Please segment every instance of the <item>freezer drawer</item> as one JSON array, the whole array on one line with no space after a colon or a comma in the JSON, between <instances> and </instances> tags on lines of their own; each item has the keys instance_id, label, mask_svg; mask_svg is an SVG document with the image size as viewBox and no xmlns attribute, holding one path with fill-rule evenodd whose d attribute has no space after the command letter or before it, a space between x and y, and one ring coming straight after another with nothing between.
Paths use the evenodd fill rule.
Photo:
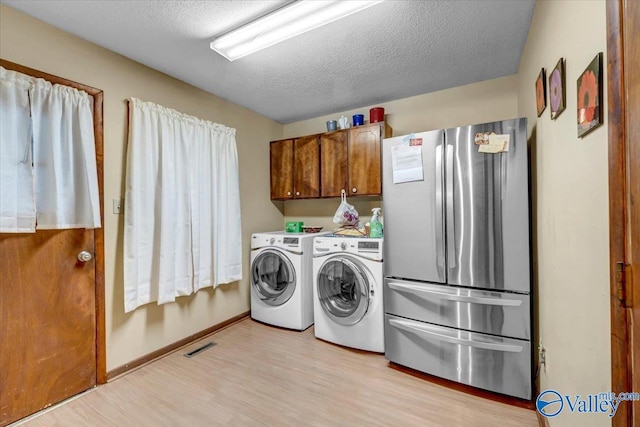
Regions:
<instances>
[{"instance_id":1,"label":"freezer drawer","mask_svg":"<svg viewBox=\"0 0 640 427\"><path fill-rule=\"evenodd\" d=\"M413 319L466 330L523 339L530 339L530 295L491 291L482 291L443 285L438 285L390 278L386 278L384 284L385 312Z\"/></svg>"},{"instance_id":2,"label":"freezer drawer","mask_svg":"<svg viewBox=\"0 0 640 427\"><path fill-rule=\"evenodd\" d=\"M385 314L385 355L388 360L429 374L487 390L528 400L532 398L531 350L529 341L498 337L458 330Z\"/></svg>"}]
</instances>

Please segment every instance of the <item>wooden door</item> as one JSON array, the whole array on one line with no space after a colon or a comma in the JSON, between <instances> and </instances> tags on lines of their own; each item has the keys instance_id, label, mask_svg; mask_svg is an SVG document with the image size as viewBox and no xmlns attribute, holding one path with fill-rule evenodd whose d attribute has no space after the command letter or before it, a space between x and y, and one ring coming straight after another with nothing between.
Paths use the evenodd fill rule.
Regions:
<instances>
[{"instance_id":1,"label":"wooden door","mask_svg":"<svg viewBox=\"0 0 640 427\"><path fill-rule=\"evenodd\" d=\"M104 314L104 237L103 228L93 230L40 230L32 234L0 234L0 427L83 391L98 383L106 383L106 368ZM84 91L93 97L93 119L100 205L100 213L104 212L103 193L103 91L1 59L0 64L5 68ZM92 254L92 259L84 263L78 262L77 255L84 250Z\"/></svg>"},{"instance_id":2,"label":"wooden door","mask_svg":"<svg viewBox=\"0 0 640 427\"><path fill-rule=\"evenodd\" d=\"M96 337L94 245L93 230L78 229L59 231L38 231L34 234L0 234L0 256L2 273L0 277L0 381L0 426L12 422L88 389L96 384ZM92 259L86 262L78 261L77 256L83 250L92 254Z\"/></svg>"},{"instance_id":3,"label":"wooden door","mask_svg":"<svg viewBox=\"0 0 640 427\"><path fill-rule=\"evenodd\" d=\"M640 123L637 119L640 115L640 75L637 71L640 67L640 2L629 0L607 1L607 44L609 144L609 193L611 292L610 298L611 324L612 392L640 392L640 202L640 146ZM612 421L613 427L640 426L640 401L622 401Z\"/></svg>"},{"instance_id":4,"label":"wooden door","mask_svg":"<svg viewBox=\"0 0 640 427\"><path fill-rule=\"evenodd\" d=\"M348 157L347 153L348 135L348 130L344 130L321 135L320 140L320 155L321 161L320 165L321 175L321 183L320 185L322 197L340 197L342 189L347 191L348 179Z\"/></svg>"},{"instance_id":5,"label":"wooden door","mask_svg":"<svg viewBox=\"0 0 640 427\"><path fill-rule=\"evenodd\" d=\"M640 119L640 2L633 0L625 0L625 72L627 79L626 109L627 113L627 147L628 153L626 197L628 212L627 244L626 289L626 295L628 310L627 323L630 351L629 362L630 391L640 392ZM640 401L636 400L631 403L631 425L640 427Z\"/></svg>"},{"instance_id":6,"label":"wooden door","mask_svg":"<svg viewBox=\"0 0 640 427\"><path fill-rule=\"evenodd\" d=\"M293 199L293 139L286 139L288 140L272 141L270 144L270 167L271 199L276 200Z\"/></svg>"},{"instance_id":7,"label":"wooden door","mask_svg":"<svg viewBox=\"0 0 640 427\"><path fill-rule=\"evenodd\" d=\"M303 198L318 198L320 195L320 156L318 138L316 134L295 139L294 144L294 197L298 199Z\"/></svg>"},{"instance_id":8,"label":"wooden door","mask_svg":"<svg viewBox=\"0 0 640 427\"><path fill-rule=\"evenodd\" d=\"M381 183L381 124L373 124L352 128L349 133L348 150L348 165L349 185L348 194L353 196L362 195L380 195L382 190Z\"/></svg>"}]
</instances>

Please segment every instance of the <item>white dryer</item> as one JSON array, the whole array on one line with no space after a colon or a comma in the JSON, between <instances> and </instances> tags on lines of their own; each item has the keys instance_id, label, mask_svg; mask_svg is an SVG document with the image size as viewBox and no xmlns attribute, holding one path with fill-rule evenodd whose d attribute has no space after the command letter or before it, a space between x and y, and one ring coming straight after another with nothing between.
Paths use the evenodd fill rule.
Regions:
<instances>
[{"instance_id":1,"label":"white dryer","mask_svg":"<svg viewBox=\"0 0 640 427\"><path fill-rule=\"evenodd\" d=\"M376 352L384 353L383 269L383 239L359 237L322 236L314 239L313 277L315 336L323 340L349 347Z\"/></svg>"},{"instance_id":2,"label":"white dryer","mask_svg":"<svg viewBox=\"0 0 640 427\"><path fill-rule=\"evenodd\" d=\"M283 231L252 234L251 243L251 317L255 320L276 326L298 330L304 330L313 324L313 309L312 242L314 237L321 233L287 233Z\"/></svg>"}]
</instances>

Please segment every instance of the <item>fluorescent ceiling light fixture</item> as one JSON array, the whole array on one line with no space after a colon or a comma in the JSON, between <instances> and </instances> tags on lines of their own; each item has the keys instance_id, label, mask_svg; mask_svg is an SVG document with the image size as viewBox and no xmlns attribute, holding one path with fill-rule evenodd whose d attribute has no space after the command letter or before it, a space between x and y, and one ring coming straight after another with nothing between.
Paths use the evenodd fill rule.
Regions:
<instances>
[{"instance_id":1,"label":"fluorescent ceiling light fixture","mask_svg":"<svg viewBox=\"0 0 640 427\"><path fill-rule=\"evenodd\" d=\"M358 0L354 1L345 1L335 0L331 1L299 0L217 38L210 43L210 47L230 61L235 60L337 20L381 2L383 0L373 1Z\"/></svg>"}]
</instances>

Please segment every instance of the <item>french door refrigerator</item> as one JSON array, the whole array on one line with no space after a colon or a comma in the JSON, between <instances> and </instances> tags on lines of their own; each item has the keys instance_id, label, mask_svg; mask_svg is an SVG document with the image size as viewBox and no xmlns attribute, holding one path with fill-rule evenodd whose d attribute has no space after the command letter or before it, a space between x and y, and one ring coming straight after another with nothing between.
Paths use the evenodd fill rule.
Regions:
<instances>
[{"instance_id":1,"label":"french door refrigerator","mask_svg":"<svg viewBox=\"0 0 640 427\"><path fill-rule=\"evenodd\" d=\"M510 120L421 133L385 139L383 143L383 203L385 242L384 265L385 341L386 357L392 362L440 377L499 393L532 400L531 287L528 162L525 118ZM486 141L498 145L497 152L482 152Z\"/></svg>"}]
</instances>

